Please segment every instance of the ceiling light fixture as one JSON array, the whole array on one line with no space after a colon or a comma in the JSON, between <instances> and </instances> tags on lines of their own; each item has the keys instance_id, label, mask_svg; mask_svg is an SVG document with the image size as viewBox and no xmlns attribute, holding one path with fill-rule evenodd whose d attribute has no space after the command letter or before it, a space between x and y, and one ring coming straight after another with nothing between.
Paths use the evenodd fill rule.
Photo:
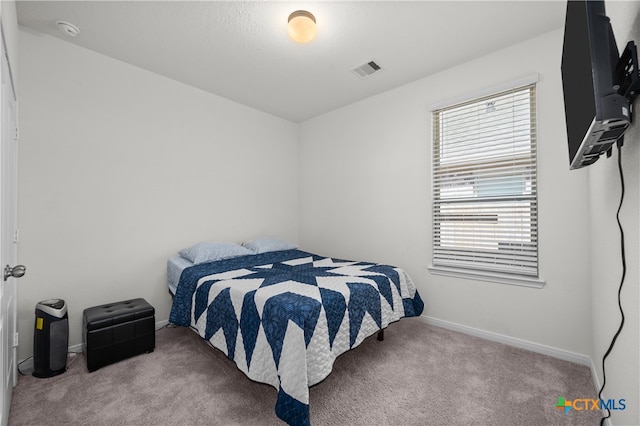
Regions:
<instances>
[{"instance_id":1,"label":"ceiling light fixture","mask_svg":"<svg viewBox=\"0 0 640 426\"><path fill-rule=\"evenodd\" d=\"M294 41L298 43L307 43L314 39L317 33L316 21L314 15L305 10L299 10L290 14L288 18L288 27L287 29L289 37Z\"/></svg>"}]
</instances>

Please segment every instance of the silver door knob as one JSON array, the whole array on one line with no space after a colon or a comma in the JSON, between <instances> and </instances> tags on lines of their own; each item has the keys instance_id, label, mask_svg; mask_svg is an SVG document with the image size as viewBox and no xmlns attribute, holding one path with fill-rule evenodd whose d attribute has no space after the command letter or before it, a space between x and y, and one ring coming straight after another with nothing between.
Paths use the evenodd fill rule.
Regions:
<instances>
[{"instance_id":1,"label":"silver door knob","mask_svg":"<svg viewBox=\"0 0 640 426\"><path fill-rule=\"evenodd\" d=\"M9 277L19 278L23 276L26 272L26 267L23 265L17 265L13 267L6 265L5 269L4 270L4 282L5 280L6 282Z\"/></svg>"}]
</instances>

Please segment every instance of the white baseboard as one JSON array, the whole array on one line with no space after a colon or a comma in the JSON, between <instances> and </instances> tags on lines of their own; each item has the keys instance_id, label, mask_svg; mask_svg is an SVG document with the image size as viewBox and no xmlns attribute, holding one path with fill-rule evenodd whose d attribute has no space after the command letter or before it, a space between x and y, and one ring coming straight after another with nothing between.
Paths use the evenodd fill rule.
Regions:
<instances>
[{"instance_id":1,"label":"white baseboard","mask_svg":"<svg viewBox=\"0 0 640 426\"><path fill-rule=\"evenodd\" d=\"M597 394L599 393L601 386L601 384L598 377L597 371L597 367L596 367L594 362L592 361L590 366L592 378L596 393ZM604 420L604 426L612 426L611 420L612 419L608 418ZM608 413L607 413L606 409L602 409L602 417L606 417Z\"/></svg>"},{"instance_id":2,"label":"white baseboard","mask_svg":"<svg viewBox=\"0 0 640 426\"><path fill-rule=\"evenodd\" d=\"M468 334L488 340L497 342L546 355L563 360L586 366L594 369L593 362L589 356L572 352L557 348L501 334L472 327L443 320L427 316L420 316L420 318L429 324L443 328Z\"/></svg>"},{"instance_id":3,"label":"white baseboard","mask_svg":"<svg viewBox=\"0 0 640 426\"><path fill-rule=\"evenodd\" d=\"M167 320L159 321L158 320L155 324L155 330L157 331L161 329L170 323L168 319Z\"/></svg>"},{"instance_id":4,"label":"white baseboard","mask_svg":"<svg viewBox=\"0 0 640 426\"><path fill-rule=\"evenodd\" d=\"M597 369L594 362L592 360L590 367L594 386L596 390L598 393L601 387L601 384L598 377L597 373Z\"/></svg>"},{"instance_id":5,"label":"white baseboard","mask_svg":"<svg viewBox=\"0 0 640 426\"><path fill-rule=\"evenodd\" d=\"M33 356L19 362L18 363L20 373L27 375L32 373L34 368L33 361ZM80 353L84 352L84 343L73 345L68 347L68 353ZM164 320L155 322L155 331L159 330L166 326L170 322L167 320Z\"/></svg>"},{"instance_id":6,"label":"white baseboard","mask_svg":"<svg viewBox=\"0 0 640 426\"><path fill-rule=\"evenodd\" d=\"M33 372L34 368L33 361L33 356L22 361L18 362L18 372L25 375L29 375Z\"/></svg>"}]
</instances>

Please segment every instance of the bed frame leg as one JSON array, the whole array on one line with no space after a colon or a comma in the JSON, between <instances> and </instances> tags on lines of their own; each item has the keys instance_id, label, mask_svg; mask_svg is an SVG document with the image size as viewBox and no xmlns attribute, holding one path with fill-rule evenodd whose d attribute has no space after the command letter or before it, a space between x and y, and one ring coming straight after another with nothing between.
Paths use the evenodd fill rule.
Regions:
<instances>
[{"instance_id":1,"label":"bed frame leg","mask_svg":"<svg viewBox=\"0 0 640 426\"><path fill-rule=\"evenodd\" d=\"M379 331L377 335L377 340L379 341L383 341L384 339L384 329L383 329Z\"/></svg>"}]
</instances>

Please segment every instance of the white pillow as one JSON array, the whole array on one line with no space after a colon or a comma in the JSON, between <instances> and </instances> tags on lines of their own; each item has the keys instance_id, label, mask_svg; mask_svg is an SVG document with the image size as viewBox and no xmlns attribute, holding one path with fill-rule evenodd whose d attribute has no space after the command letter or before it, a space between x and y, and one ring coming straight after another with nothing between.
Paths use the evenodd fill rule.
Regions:
<instances>
[{"instance_id":1,"label":"white pillow","mask_svg":"<svg viewBox=\"0 0 640 426\"><path fill-rule=\"evenodd\" d=\"M297 247L296 245L281 239L273 238L260 238L247 242L243 242L242 246L252 251L252 253L256 254L274 251L296 249Z\"/></svg>"},{"instance_id":2,"label":"white pillow","mask_svg":"<svg viewBox=\"0 0 640 426\"><path fill-rule=\"evenodd\" d=\"M178 252L182 257L189 260L195 264L203 263L235 257L254 254L251 250L234 243L229 243L214 242L210 243L199 243L187 248L183 249Z\"/></svg>"}]
</instances>

